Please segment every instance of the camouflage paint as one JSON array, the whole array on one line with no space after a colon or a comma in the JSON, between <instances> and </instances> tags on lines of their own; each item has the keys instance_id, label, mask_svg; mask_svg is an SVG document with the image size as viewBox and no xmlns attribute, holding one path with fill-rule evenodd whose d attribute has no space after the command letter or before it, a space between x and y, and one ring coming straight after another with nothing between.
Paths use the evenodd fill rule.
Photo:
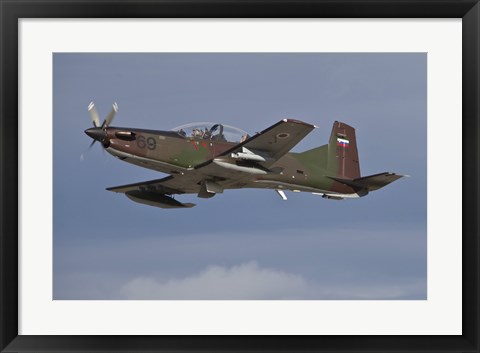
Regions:
<instances>
[{"instance_id":1,"label":"camouflage paint","mask_svg":"<svg viewBox=\"0 0 480 353\"><path fill-rule=\"evenodd\" d=\"M376 190L401 177L391 173L385 173L374 176L361 178L355 131L353 127L341 122L334 122L328 144L301 153L285 152L285 146L289 149L315 126L294 120L283 120L249 139L245 144L262 155L262 151L271 156L277 155L279 159L269 162L261 163L240 159L230 152L239 150L243 144L239 144L196 136L186 136L173 131L162 131L117 127L104 127L104 137L99 127L85 131L94 139L99 139L108 152L126 162L173 175L160 180L121 187L108 188L113 191L129 193L136 199L140 198L144 191L146 200L152 201L151 193L156 192L163 195L171 193L197 193L201 196L201 186L208 182L227 190L241 187L280 189L287 190L363 196L370 190ZM223 165L217 166L211 161L216 158L221 158ZM252 173L243 172L241 168L251 168ZM260 136L271 136L266 139L256 139ZM283 130L271 130L284 125ZM131 191L140 190L136 194Z\"/></svg>"}]
</instances>

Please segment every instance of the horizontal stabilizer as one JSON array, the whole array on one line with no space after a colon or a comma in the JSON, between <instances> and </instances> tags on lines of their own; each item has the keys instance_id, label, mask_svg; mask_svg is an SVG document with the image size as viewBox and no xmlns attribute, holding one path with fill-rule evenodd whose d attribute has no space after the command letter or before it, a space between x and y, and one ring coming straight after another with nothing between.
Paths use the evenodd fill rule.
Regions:
<instances>
[{"instance_id":1,"label":"horizontal stabilizer","mask_svg":"<svg viewBox=\"0 0 480 353\"><path fill-rule=\"evenodd\" d=\"M348 179L333 177L329 177L332 179L341 183L351 186L363 189L367 189L369 191L374 191L379 189L405 176L406 175L402 175L388 172L383 172L385 173L381 173L369 176L362 177L354 179Z\"/></svg>"}]
</instances>

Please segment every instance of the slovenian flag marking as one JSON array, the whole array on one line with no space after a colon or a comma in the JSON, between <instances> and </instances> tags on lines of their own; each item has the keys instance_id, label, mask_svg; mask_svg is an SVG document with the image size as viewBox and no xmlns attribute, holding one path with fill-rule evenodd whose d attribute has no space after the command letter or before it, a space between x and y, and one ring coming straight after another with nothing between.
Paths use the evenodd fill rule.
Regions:
<instances>
[{"instance_id":1,"label":"slovenian flag marking","mask_svg":"<svg viewBox=\"0 0 480 353\"><path fill-rule=\"evenodd\" d=\"M349 140L348 140L344 138L337 137L337 146L348 147L349 145Z\"/></svg>"}]
</instances>

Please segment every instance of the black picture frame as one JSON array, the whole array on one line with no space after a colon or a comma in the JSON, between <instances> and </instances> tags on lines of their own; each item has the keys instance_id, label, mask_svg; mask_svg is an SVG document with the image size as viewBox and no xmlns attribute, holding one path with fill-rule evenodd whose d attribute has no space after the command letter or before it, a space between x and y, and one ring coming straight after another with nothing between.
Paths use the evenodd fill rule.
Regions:
<instances>
[{"instance_id":1,"label":"black picture frame","mask_svg":"<svg viewBox=\"0 0 480 353\"><path fill-rule=\"evenodd\" d=\"M0 54L1 65L0 136L0 223L1 227L0 296L0 348L2 352L193 352L203 351L226 352L305 352L368 352L372 351L391 352L479 352L479 244L478 240L479 130L479 104L480 6L477 0L304 0L260 0L256 1L222 0L114 0L110 1L70 0L0 0L1 31ZM200 18L204 17L219 18L261 17L266 18L363 18L462 18L462 32L463 146L462 160L463 232L462 237L463 295L462 322L463 332L462 336L30 336L18 335L18 118L18 19L23 18L133 18Z\"/></svg>"}]
</instances>

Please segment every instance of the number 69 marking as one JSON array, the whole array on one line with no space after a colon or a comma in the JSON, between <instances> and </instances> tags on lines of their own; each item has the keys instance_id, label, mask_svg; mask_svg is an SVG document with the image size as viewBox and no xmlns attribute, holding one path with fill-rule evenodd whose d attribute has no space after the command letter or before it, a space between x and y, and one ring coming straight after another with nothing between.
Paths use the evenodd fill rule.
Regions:
<instances>
[{"instance_id":1,"label":"number 69 marking","mask_svg":"<svg viewBox=\"0 0 480 353\"><path fill-rule=\"evenodd\" d=\"M136 143L138 147L142 149L146 147L150 150L152 150L156 149L156 142L154 138L152 137L148 137L146 140L144 136L138 136L136 140Z\"/></svg>"}]
</instances>

